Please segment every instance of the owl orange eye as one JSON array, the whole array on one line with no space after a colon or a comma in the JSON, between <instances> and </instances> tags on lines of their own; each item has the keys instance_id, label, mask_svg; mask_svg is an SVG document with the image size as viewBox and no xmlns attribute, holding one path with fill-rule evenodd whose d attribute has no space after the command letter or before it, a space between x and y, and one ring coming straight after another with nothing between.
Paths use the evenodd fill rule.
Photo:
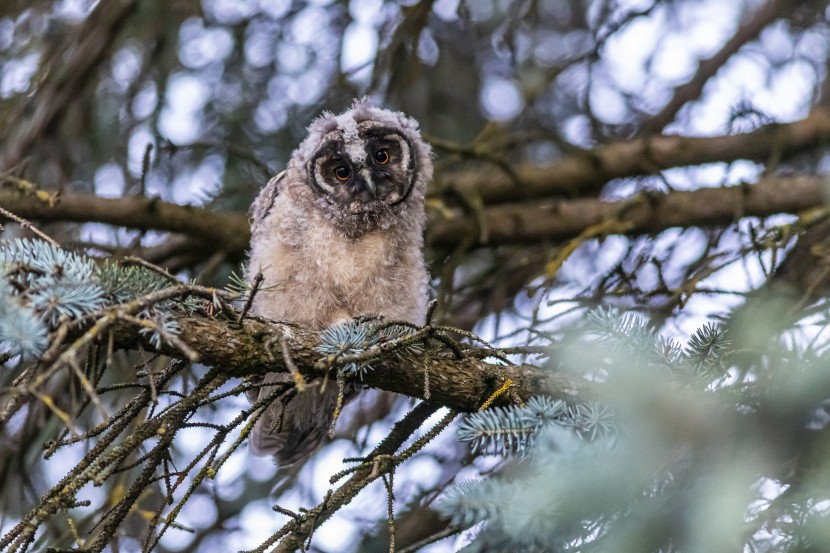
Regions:
<instances>
[{"instance_id":1,"label":"owl orange eye","mask_svg":"<svg viewBox=\"0 0 830 553\"><path fill-rule=\"evenodd\" d=\"M383 165L388 163L390 159L389 151L386 148L377 150L374 154L374 158L376 162Z\"/></svg>"},{"instance_id":2,"label":"owl orange eye","mask_svg":"<svg viewBox=\"0 0 830 553\"><path fill-rule=\"evenodd\" d=\"M337 179L341 181L345 181L349 179L350 173L350 169L346 166L342 165L334 168L334 174Z\"/></svg>"}]
</instances>

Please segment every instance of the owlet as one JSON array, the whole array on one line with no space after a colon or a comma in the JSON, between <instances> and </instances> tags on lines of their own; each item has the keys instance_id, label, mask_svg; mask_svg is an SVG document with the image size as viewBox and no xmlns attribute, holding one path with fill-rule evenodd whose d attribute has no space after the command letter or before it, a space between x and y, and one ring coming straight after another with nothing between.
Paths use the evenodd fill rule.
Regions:
<instances>
[{"instance_id":1,"label":"owlet","mask_svg":"<svg viewBox=\"0 0 830 553\"><path fill-rule=\"evenodd\" d=\"M420 137L417 122L403 113L374 108L362 99L341 115L324 113L308 127L308 136L292 154L286 170L271 179L252 204L252 234L249 267L251 278L260 273L265 277L251 307L253 313L273 320L300 324L319 330L361 315L375 315L422 324L426 312L428 279L422 255L425 189L432 176L431 148ZM314 451L328 430L337 394L336 386L328 386L322 393L319 386L306 389L286 404L280 399L271 404L256 424L250 436L250 449L256 454L274 454L279 465L289 465L305 459ZM260 389L249 393L252 402L271 393L269 385L290 380L288 373L267 374Z\"/></svg>"}]
</instances>

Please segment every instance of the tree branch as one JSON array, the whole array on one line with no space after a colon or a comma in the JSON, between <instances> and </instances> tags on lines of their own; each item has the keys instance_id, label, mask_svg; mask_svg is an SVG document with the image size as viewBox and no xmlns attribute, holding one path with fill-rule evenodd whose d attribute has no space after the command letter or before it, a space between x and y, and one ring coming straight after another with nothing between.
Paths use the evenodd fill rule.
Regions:
<instances>
[{"instance_id":1,"label":"tree branch","mask_svg":"<svg viewBox=\"0 0 830 553\"><path fill-rule=\"evenodd\" d=\"M393 455L408 438L433 414L439 409L439 405L432 402L423 402L419 404L402 419L396 423L389 435L367 457L367 462L357 468L351 477L314 510L314 516L301 521L290 522L284 526L282 531L290 532L274 551L275 553L297 551L315 528L332 516L335 512L348 503L369 484L387 471L379 470L381 458Z\"/></svg>"},{"instance_id":2,"label":"tree branch","mask_svg":"<svg viewBox=\"0 0 830 553\"><path fill-rule=\"evenodd\" d=\"M702 189L661 194L646 194L634 200L607 202L596 199L550 200L533 204L511 204L484 208L481 214L469 214L458 208L431 211L427 234L427 244L443 248L456 246L462 238L472 237L471 247L568 240L602 223L601 234L637 234L658 232L673 227L728 225L743 216L766 216L779 213L793 213L825 203L827 179L819 176L794 177L769 177L754 185ZM180 206L155 199L135 198L112 199L80 194L64 196L53 206L32 196L22 196L16 193L0 192L0 205L24 218L45 221L94 221L144 230L150 229L186 233L201 243L210 244L210 252L225 251L230 255L240 255L248 248L249 234L247 219L243 214L223 214L196 207ZM481 220L487 228L478 228Z\"/></svg>"},{"instance_id":3,"label":"tree branch","mask_svg":"<svg viewBox=\"0 0 830 553\"><path fill-rule=\"evenodd\" d=\"M683 106L699 97L705 85L744 45L753 40L769 25L784 14L785 10L793 5L792 0L769 0L754 13L750 19L740 26L732 37L724 44L722 48L711 57L700 61L693 77L687 82L674 88L673 95L667 104L656 114L644 122L641 128L640 135L646 135L660 133L667 125L671 123Z\"/></svg>"},{"instance_id":4,"label":"tree branch","mask_svg":"<svg viewBox=\"0 0 830 553\"><path fill-rule=\"evenodd\" d=\"M817 107L804 119L791 123L766 125L747 133L706 137L689 137L665 135L609 143L591 150L567 155L546 165L517 167L518 183L503 173L474 171L455 176L438 175L431 195L441 194L448 189L470 197L478 196L486 204L518 201L556 195L575 196L598 192L608 180L651 174L670 168L720 162L727 163L742 159L764 161L815 148L830 141L830 107Z\"/></svg>"},{"instance_id":5,"label":"tree branch","mask_svg":"<svg viewBox=\"0 0 830 553\"><path fill-rule=\"evenodd\" d=\"M481 220L486 221L486 229L478 229L476 220L457 211L447 218L435 213L429 224L428 243L433 246L450 247L458 243L459 237L470 236L479 237L472 246L526 243L546 240L557 241L571 238L601 224L600 235L623 234L632 235L657 232L674 227L709 226L727 225L744 216L767 216L779 213L791 213L825 204L828 179L820 176L767 178L755 185L708 188L664 194L644 194L633 200L606 202L594 199L581 199L529 204L515 204L485 208Z\"/></svg>"},{"instance_id":6,"label":"tree branch","mask_svg":"<svg viewBox=\"0 0 830 553\"><path fill-rule=\"evenodd\" d=\"M400 393L415 398L424 398L424 369L429 371L430 401L463 412L476 411L508 379L512 380L511 393L499 395L494 405L503 405L541 394L573 402L587 395L588 384L576 378L530 365L499 365L487 362L471 354L459 359L449 352L429 350L424 357L407 357L389 356L372 361L373 370L367 371L362 380L369 387ZM323 355L314 349L320 342L319 333L296 326L247 318L241 325L227 321L202 317L184 317L176 319L181 328L179 339L200 354L200 363L219 368L223 374L237 377L275 372L290 372L281 355L274 356L268 347L274 337L286 336L284 342L290 350L290 358L307 381L337 374L335 368L322 366L318 362ZM136 332L123 325L116 335L116 343L123 347L136 347ZM173 345L164 345L161 352L174 357L183 357ZM153 349L149 343L144 343L144 349Z\"/></svg>"},{"instance_id":7,"label":"tree branch","mask_svg":"<svg viewBox=\"0 0 830 553\"><path fill-rule=\"evenodd\" d=\"M0 193L0 205L12 212L23 217L40 221L97 222L141 230L155 230L182 233L213 244L213 251L225 249L230 252L240 252L247 249L250 237L247 217L241 214L219 213L198 207L178 205L155 198L138 197L108 198L84 194L66 194L59 197L53 202L40 200L37 196L4 191Z\"/></svg>"},{"instance_id":8,"label":"tree branch","mask_svg":"<svg viewBox=\"0 0 830 553\"><path fill-rule=\"evenodd\" d=\"M740 159L763 160L815 148L830 141L830 107L818 107L807 118L792 123L767 125L749 133L708 137L661 136L617 142L588 151L569 155L547 165L518 167L519 184L503 173L474 171L438 175L430 191L431 198L451 191L471 197L478 196L486 204L510 202L556 195L575 196L598 191L608 180L655 173L668 168L718 162L732 162ZM150 198L103 198L78 194L65 194L53 205L16 192L0 191L0 205L24 218L47 221L99 222L143 230L151 229L184 233L220 245L228 251L243 251L249 238L246 219L239 215L221 215L195 207L181 206ZM439 233L434 243L446 243L448 238Z\"/></svg>"},{"instance_id":9,"label":"tree branch","mask_svg":"<svg viewBox=\"0 0 830 553\"><path fill-rule=\"evenodd\" d=\"M120 0L100 3L83 23L60 44L56 45L55 50L62 62L58 64L49 63L47 78L37 86L36 96L24 104L28 109L34 106L31 115L21 116L12 122L4 132L3 147L0 151L0 167L7 168L19 164L32 146L42 138L50 128L54 128L84 88L90 86L90 77L112 50L112 43L139 4L136 0ZM54 56L43 56L46 61L52 60Z\"/></svg>"}]
</instances>

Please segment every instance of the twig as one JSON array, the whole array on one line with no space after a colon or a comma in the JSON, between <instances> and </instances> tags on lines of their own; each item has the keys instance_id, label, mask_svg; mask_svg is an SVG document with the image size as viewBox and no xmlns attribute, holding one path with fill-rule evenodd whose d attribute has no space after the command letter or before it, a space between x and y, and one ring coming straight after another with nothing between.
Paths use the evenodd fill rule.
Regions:
<instances>
[{"instance_id":1,"label":"twig","mask_svg":"<svg viewBox=\"0 0 830 553\"><path fill-rule=\"evenodd\" d=\"M146 181L150 166L152 150L153 150L153 143L148 143L145 150L142 160L142 164L140 182L139 196L146 196Z\"/></svg>"},{"instance_id":2,"label":"twig","mask_svg":"<svg viewBox=\"0 0 830 553\"><path fill-rule=\"evenodd\" d=\"M380 474L370 479L373 469L373 463L363 463L355 472L353 476L330 495L324 503L307 512L314 515L313 520L307 515L302 522L291 520L261 545L252 551L264 551L281 539L282 540L274 551L286 553L298 549L315 525L325 521L336 511L348 502ZM429 402L422 402L395 424L389 434L366 459L392 455L414 431L438 409L439 405Z\"/></svg>"},{"instance_id":3,"label":"twig","mask_svg":"<svg viewBox=\"0 0 830 553\"><path fill-rule=\"evenodd\" d=\"M394 485L394 470L391 470L388 475L384 475L382 479L387 492L387 511L389 535L389 553L395 553L395 533L394 500L394 493L393 489Z\"/></svg>"},{"instance_id":4,"label":"twig","mask_svg":"<svg viewBox=\"0 0 830 553\"><path fill-rule=\"evenodd\" d=\"M463 531L463 529L451 526L450 526L426 538L408 546L398 551L397 553L415 553L421 550L421 548L451 536L458 534Z\"/></svg>"},{"instance_id":5,"label":"twig","mask_svg":"<svg viewBox=\"0 0 830 553\"><path fill-rule=\"evenodd\" d=\"M301 393L305 391L307 384L304 378L291 357L289 344L287 335L283 334L280 338L281 351L283 358L283 360L291 375L294 381L297 391Z\"/></svg>"},{"instance_id":6,"label":"twig","mask_svg":"<svg viewBox=\"0 0 830 553\"><path fill-rule=\"evenodd\" d=\"M337 371L337 384L338 390L336 402L332 417L328 434L330 438L334 438L335 434L334 429L339 418L344 401L345 389L345 376L342 370Z\"/></svg>"},{"instance_id":7,"label":"twig","mask_svg":"<svg viewBox=\"0 0 830 553\"><path fill-rule=\"evenodd\" d=\"M514 382L511 379L507 378L500 388L499 388L490 395L481 406L478 411L483 411L490 407L494 400L504 393L510 389Z\"/></svg>"},{"instance_id":8,"label":"twig","mask_svg":"<svg viewBox=\"0 0 830 553\"><path fill-rule=\"evenodd\" d=\"M252 283L251 289L241 312L237 320L237 323L241 323L244 319L251 307L255 296L257 294L264 279L262 272L258 272L255 277Z\"/></svg>"},{"instance_id":9,"label":"twig","mask_svg":"<svg viewBox=\"0 0 830 553\"><path fill-rule=\"evenodd\" d=\"M131 256L125 256L121 262L125 265L135 265L140 266L157 273L164 277L176 285L182 285L181 281L176 277L163 268L149 262L139 257Z\"/></svg>"},{"instance_id":10,"label":"twig","mask_svg":"<svg viewBox=\"0 0 830 553\"><path fill-rule=\"evenodd\" d=\"M711 57L700 61L693 77L687 82L676 87L669 102L656 114L647 120L641 125L643 134L658 133L671 123L683 106L699 97L706 84L744 45L753 40L768 26L783 15L784 9L793 3L783 0L769 0L756 11L748 21L741 25L735 33L724 45L720 50Z\"/></svg>"},{"instance_id":11,"label":"twig","mask_svg":"<svg viewBox=\"0 0 830 553\"><path fill-rule=\"evenodd\" d=\"M2 207L0 207L0 213L8 218L13 220L42 239L55 246L59 246L58 242L53 239L37 228L33 224L27 220L9 211Z\"/></svg>"}]
</instances>

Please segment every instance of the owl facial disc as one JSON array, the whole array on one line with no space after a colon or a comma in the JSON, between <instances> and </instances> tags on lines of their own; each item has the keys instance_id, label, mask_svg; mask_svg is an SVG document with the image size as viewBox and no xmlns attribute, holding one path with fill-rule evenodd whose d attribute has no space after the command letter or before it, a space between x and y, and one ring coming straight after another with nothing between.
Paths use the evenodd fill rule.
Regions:
<instances>
[{"instance_id":1,"label":"owl facial disc","mask_svg":"<svg viewBox=\"0 0 830 553\"><path fill-rule=\"evenodd\" d=\"M338 128L326 134L323 143L309 162L310 181L315 191L332 204L338 205L351 214L379 212L406 200L417 178L412 146L408 138L398 130L373 121L357 123L353 119L340 116Z\"/></svg>"}]
</instances>

